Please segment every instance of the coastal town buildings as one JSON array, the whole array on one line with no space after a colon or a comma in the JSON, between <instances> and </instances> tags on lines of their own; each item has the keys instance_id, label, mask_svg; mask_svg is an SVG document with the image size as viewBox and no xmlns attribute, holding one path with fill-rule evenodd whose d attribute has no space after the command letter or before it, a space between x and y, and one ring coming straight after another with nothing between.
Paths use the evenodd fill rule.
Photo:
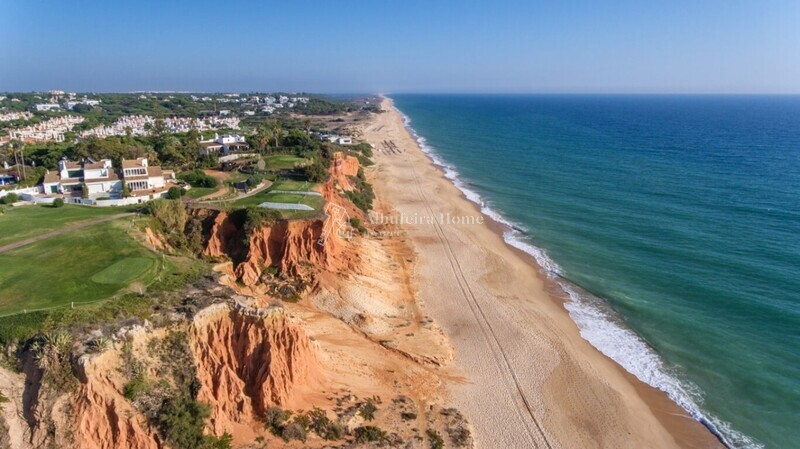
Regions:
<instances>
[{"instance_id":1,"label":"coastal town buildings","mask_svg":"<svg viewBox=\"0 0 800 449\"><path fill-rule=\"evenodd\" d=\"M10 112L8 113L0 114L0 122L12 121L17 120L30 120L34 115L29 112Z\"/></svg>"},{"instance_id":2,"label":"coastal town buildings","mask_svg":"<svg viewBox=\"0 0 800 449\"><path fill-rule=\"evenodd\" d=\"M108 126L100 126L80 133L80 137L84 138L92 136L101 138L125 135L129 132L135 136L149 135L149 129L157 121L154 117L146 115L130 115L121 117L113 124ZM184 133L194 129L201 131L217 129L238 129L240 121L238 117L217 117L201 118L172 117L163 119L165 129L171 133Z\"/></svg>"},{"instance_id":3,"label":"coastal town buildings","mask_svg":"<svg viewBox=\"0 0 800 449\"><path fill-rule=\"evenodd\" d=\"M100 100L95 100L85 98L81 100L71 100L67 101L62 104L63 108L68 110L72 110L78 105L83 104L88 106L92 106L92 107L100 105Z\"/></svg>"},{"instance_id":4,"label":"coastal town buildings","mask_svg":"<svg viewBox=\"0 0 800 449\"><path fill-rule=\"evenodd\" d=\"M20 140L24 142L42 142L47 141L64 142L64 133L71 130L75 125L84 121L84 118L79 116L64 116L53 118L40 123L34 124L23 128L8 130L8 136L10 140Z\"/></svg>"}]
</instances>

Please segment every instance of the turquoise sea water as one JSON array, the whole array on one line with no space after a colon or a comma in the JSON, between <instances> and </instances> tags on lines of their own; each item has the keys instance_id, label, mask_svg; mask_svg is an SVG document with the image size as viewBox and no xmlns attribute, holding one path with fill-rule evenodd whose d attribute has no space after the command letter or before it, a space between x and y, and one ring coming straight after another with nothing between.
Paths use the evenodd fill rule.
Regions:
<instances>
[{"instance_id":1,"label":"turquoise sea water","mask_svg":"<svg viewBox=\"0 0 800 449\"><path fill-rule=\"evenodd\" d=\"M800 96L498 96L392 95L395 105L410 119L409 124L425 148L469 198L482 204L485 212L512 226L505 235L508 242L533 254L553 279L570 295L566 306L586 339L639 378L663 390L721 436L730 447L800 448Z\"/></svg>"}]
</instances>

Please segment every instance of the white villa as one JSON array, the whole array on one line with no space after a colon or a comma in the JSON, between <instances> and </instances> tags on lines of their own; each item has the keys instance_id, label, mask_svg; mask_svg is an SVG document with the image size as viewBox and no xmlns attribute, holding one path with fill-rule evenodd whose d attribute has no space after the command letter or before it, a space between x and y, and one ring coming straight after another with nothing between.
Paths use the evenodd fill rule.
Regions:
<instances>
[{"instance_id":1,"label":"white villa","mask_svg":"<svg viewBox=\"0 0 800 449\"><path fill-rule=\"evenodd\" d=\"M349 145L353 144L351 136L329 135L324 134L320 136L322 139L326 139L330 142L335 143L342 145Z\"/></svg>"},{"instance_id":2,"label":"white villa","mask_svg":"<svg viewBox=\"0 0 800 449\"><path fill-rule=\"evenodd\" d=\"M246 142L244 137L237 134L226 134L221 136L215 133L212 139L200 141L201 148L200 152L202 156L206 156L210 154L219 153L227 153L229 152L248 148L249 146Z\"/></svg>"},{"instance_id":3,"label":"white villa","mask_svg":"<svg viewBox=\"0 0 800 449\"><path fill-rule=\"evenodd\" d=\"M157 190L165 188L165 177L160 166L149 166L146 158L139 158L135 160L122 160L123 177L132 194L134 194L139 191ZM170 173L172 178L174 179L174 174Z\"/></svg>"},{"instance_id":4,"label":"white villa","mask_svg":"<svg viewBox=\"0 0 800 449\"><path fill-rule=\"evenodd\" d=\"M117 195L121 194L124 181L132 196L136 196L162 192L167 188L166 183L175 179L174 172L167 170L162 170L160 166L149 166L147 158L139 158L134 160L122 160L122 172L116 172L110 159L96 161L88 160L81 163L67 160L59 161L59 172L47 172L44 178L43 187L44 194L82 195L85 185L90 197Z\"/></svg>"},{"instance_id":5,"label":"white villa","mask_svg":"<svg viewBox=\"0 0 800 449\"><path fill-rule=\"evenodd\" d=\"M34 106L37 111L48 111L61 109L61 106L57 104L53 103L41 103Z\"/></svg>"}]
</instances>

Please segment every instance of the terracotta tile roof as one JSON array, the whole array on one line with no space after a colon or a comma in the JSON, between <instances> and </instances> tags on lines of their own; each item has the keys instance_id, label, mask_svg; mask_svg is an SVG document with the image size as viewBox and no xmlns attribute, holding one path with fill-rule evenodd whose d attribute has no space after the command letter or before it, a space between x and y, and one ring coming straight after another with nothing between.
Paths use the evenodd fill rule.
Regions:
<instances>
[{"instance_id":1,"label":"terracotta tile roof","mask_svg":"<svg viewBox=\"0 0 800 449\"><path fill-rule=\"evenodd\" d=\"M49 172L45 174L43 183L58 183L60 179L59 174L56 172Z\"/></svg>"},{"instance_id":2,"label":"terracotta tile roof","mask_svg":"<svg viewBox=\"0 0 800 449\"><path fill-rule=\"evenodd\" d=\"M143 158L139 158L135 160L129 160L123 159L122 162L122 167L123 169L128 168L139 168L143 167L142 162L143 162Z\"/></svg>"},{"instance_id":3,"label":"terracotta tile roof","mask_svg":"<svg viewBox=\"0 0 800 449\"><path fill-rule=\"evenodd\" d=\"M152 166L148 167L148 176L151 177L159 177L163 176L161 167L159 166Z\"/></svg>"},{"instance_id":4,"label":"terracotta tile roof","mask_svg":"<svg viewBox=\"0 0 800 449\"><path fill-rule=\"evenodd\" d=\"M85 163L84 165L84 169L100 169L105 168L104 163L105 162L99 161L101 162L89 163Z\"/></svg>"},{"instance_id":5,"label":"terracotta tile roof","mask_svg":"<svg viewBox=\"0 0 800 449\"><path fill-rule=\"evenodd\" d=\"M132 175L130 176L126 176L123 178L127 181L147 180L149 179L149 175Z\"/></svg>"}]
</instances>

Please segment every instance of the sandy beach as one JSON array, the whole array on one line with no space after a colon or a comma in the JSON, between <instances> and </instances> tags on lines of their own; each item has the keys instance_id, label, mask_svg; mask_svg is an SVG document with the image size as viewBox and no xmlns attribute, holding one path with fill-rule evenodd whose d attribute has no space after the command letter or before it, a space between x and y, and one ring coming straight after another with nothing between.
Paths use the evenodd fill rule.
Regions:
<instances>
[{"instance_id":1,"label":"sandy beach","mask_svg":"<svg viewBox=\"0 0 800 449\"><path fill-rule=\"evenodd\" d=\"M453 404L464 412L474 428L479 448L673 448L678 447L699 448L722 447L716 437L663 394L636 379L581 338L549 281L541 277L533 259L505 244L496 225L491 223L431 162L404 127L403 119L387 98L382 107L387 110L363 128L363 137L380 150L384 141L394 141L396 151L375 151L375 165L368 173L383 209L390 209L414 222L401 225L418 258L415 279L417 294L431 317L441 326L456 352L455 361L447 367L453 380L447 386Z\"/></svg>"}]
</instances>

